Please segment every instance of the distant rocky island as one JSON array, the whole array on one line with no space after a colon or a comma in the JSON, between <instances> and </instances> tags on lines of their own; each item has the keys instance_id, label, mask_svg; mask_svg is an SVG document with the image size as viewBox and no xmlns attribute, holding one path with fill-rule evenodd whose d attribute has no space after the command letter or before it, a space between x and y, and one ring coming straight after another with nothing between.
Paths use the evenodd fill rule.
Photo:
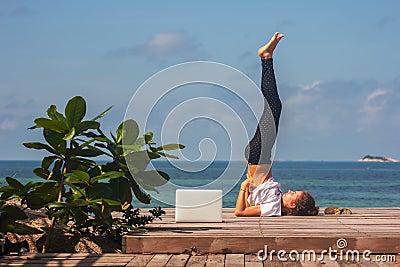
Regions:
<instances>
[{"instance_id":1,"label":"distant rocky island","mask_svg":"<svg viewBox=\"0 0 400 267\"><path fill-rule=\"evenodd\" d=\"M357 161L362 162L399 162L398 160L388 157L375 156L367 155Z\"/></svg>"}]
</instances>

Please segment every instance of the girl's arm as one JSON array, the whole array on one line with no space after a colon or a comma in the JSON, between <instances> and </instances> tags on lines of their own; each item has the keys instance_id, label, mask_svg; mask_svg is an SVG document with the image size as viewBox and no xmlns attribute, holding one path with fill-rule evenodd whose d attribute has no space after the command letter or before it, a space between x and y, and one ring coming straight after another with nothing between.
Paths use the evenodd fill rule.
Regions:
<instances>
[{"instance_id":1,"label":"girl's arm","mask_svg":"<svg viewBox=\"0 0 400 267\"><path fill-rule=\"evenodd\" d=\"M261 210L259 205L255 206L250 206L250 205L247 200L248 199L249 191L250 180L246 179L241 185L236 205L235 214L235 216L242 217L242 216L249 217L253 217L260 216L261 214Z\"/></svg>"}]
</instances>

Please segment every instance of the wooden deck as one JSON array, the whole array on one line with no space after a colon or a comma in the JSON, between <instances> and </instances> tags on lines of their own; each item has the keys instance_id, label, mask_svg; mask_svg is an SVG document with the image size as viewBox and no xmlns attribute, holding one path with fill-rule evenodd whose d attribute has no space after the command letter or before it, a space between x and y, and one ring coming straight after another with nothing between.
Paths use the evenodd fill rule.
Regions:
<instances>
[{"instance_id":1,"label":"wooden deck","mask_svg":"<svg viewBox=\"0 0 400 267\"><path fill-rule=\"evenodd\" d=\"M167 213L161 222L157 222L150 224L145 228L149 231L123 237L122 249L124 253L171 253L178 254L194 251L198 253L230 254L235 253L256 253L267 244L269 250L295 250L299 251L306 250L313 250L318 253L329 248L338 249L337 243L339 239L346 239L341 241L348 244L341 250L355 250L362 251L369 250L375 253L400 253L400 208L354 208L352 215L324 215L321 209L319 216L307 217L294 216L276 217L239 218L234 216L233 209L224 209L223 210L223 223L174 223L174 209L165 209Z\"/></svg>"},{"instance_id":2,"label":"wooden deck","mask_svg":"<svg viewBox=\"0 0 400 267\"><path fill-rule=\"evenodd\" d=\"M165 209L167 213L161 222L152 223L147 226L148 232L124 237L123 244L123 250L128 254L68 254L64 253L52 254L30 254L19 256L0 256L0 266L154 266L158 267L163 266L224 266L228 267L243 266L295 266L299 267L360 266L399 266L400 238L400 208L379 209L375 208L353 208L353 215L323 215L321 210L319 216L309 217L237 218L233 215L233 209L223 209L223 223L174 223L174 209ZM289 254L291 250L296 250L300 254L304 250L315 250L317 259L308 259L304 260L291 261ZM267 244L269 252L275 250L272 260L268 257L265 261L260 261L256 255ZM350 250L357 250L360 254L360 260L353 259L346 259L345 254ZM366 250L372 250L371 261L363 260L362 253ZM339 250L337 239L345 239L348 245ZM288 261L279 260L275 253L280 250L285 250L286 254L280 256ZM329 249L336 250L336 259L333 251L330 256L324 251ZM291 254L294 258L297 254ZM341 251L343 256L340 260Z\"/></svg>"},{"instance_id":3,"label":"wooden deck","mask_svg":"<svg viewBox=\"0 0 400 267\"><path fill-rule=\"evenodd\" d=\"M78 266L82 267L91 266L124 266L137 267L141 266L152 267L215 267L265 267L269 266L280 267L340 267L348 266L355 267L369 266L367 267L396 267L400 266L398 261L394 259L389 262L378 262L374 256L371 257L371 261L366 261L362 259L359 261L334 260L326 256L322 260L316 261L299 261L295 262L289 261L285 262L279 261L275 255L272 261L269 260L263 261L258 260L257 256L253 254L218 254L198 255L194 256L187 254L150 254L146 255L142 254L104 254L100 255L90 254L74 254L60 253L56 254L49 253L45 254L36 254L21 256L8 256L0 257L0 266L19 266L30 267L55 266L59 267L64 266Z\"/></svg>"}]
</instances>

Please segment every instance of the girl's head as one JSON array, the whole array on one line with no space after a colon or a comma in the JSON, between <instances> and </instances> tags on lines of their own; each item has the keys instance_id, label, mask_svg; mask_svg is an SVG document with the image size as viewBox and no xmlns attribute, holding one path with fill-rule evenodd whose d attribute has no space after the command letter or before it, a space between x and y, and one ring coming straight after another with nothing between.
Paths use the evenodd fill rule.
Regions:
<instances>
[{"instance_id":1,"label":"girl's head","mask_svg":"<svg viewBox=\"0 0 400 267\"><path fill-rule=\"evenodd\" d=\"M315 205L315 200L309 192L305 191L293 191L289 190L288 192L282 195L282 215L306 216L313 216L318 214L319 207Z\"/></svg>"}]
</instances>

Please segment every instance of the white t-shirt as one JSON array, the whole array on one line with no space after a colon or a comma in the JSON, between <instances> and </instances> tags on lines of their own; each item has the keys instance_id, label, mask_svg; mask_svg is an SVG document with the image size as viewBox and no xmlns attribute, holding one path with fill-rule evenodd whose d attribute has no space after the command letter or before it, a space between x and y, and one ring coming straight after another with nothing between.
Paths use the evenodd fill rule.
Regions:
<instances>
[{"instance_id":1,"label":"white t-shirt","mask_svg":"<svg viewBox=\"0 0 400 267\"><path fill-rule=\"evenodd\" d=\"M280 189L280 185L277 181L276 183L272 177L265 182L255 187L250 184L249 189L248 203L252 206L260 205L261 212L261 216L281 216L281 199L282 193Z\"/></svg>"}]
</instances>

